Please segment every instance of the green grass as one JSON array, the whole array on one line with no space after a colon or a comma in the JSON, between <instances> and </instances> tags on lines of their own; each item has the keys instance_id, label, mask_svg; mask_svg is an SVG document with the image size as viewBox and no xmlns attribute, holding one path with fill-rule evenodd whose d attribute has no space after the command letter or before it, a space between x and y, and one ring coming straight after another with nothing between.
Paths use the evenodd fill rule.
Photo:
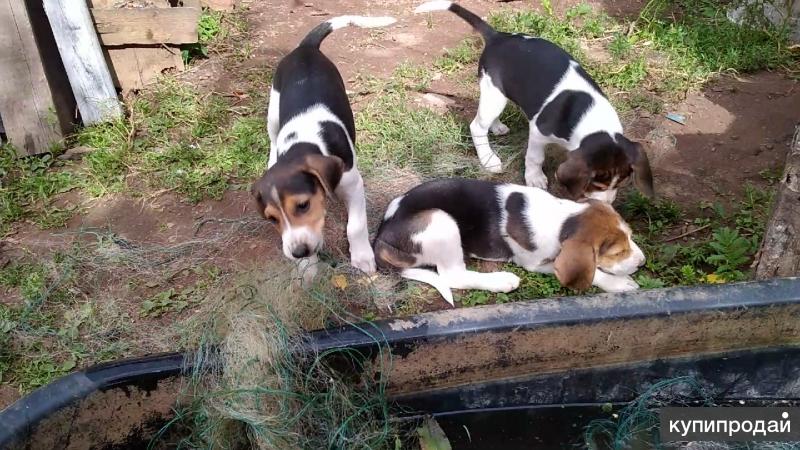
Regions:
<instances>
[{"instance_id":1,"label":"green grass","mask_svg":"<svg viewBox=\"0 0 800 450\"><path fill-rule=\"evenodd\" d=\"M57 194L66 192L76 187L76 179L70 172L50 170L60 165L51 155L33 156L18 158L15 150L11 145L3 144L0 148L0 193L0 237L6 233L13 222L25 219L32 219L43 228L48 228L63 222L63 213L50 207L50 200Z\"/></svg>"},{"instance_id":2,"label":"green grass","mask_svg":"<svg viewBox=\"0 0 800 450\"><path fill-rule=\"evenodd\" d=\"M226 189L239 187L253 179L265 166L269 145L263 117L251 116L232 117L228 100L217 94L202 95L191 86L170 78L164 78L154 89L135 99L131 105L131 119L85 128L76 135L76 142L96 149L87 156L84 182L89 194L98 196L128 188L127 178L132 171L143 177L153 188L178 191L193 203L208 198L220 199Z\"/></svg>"},{"instance_id":3,"label":"green grass","mask_svg":"<svg viewBox=\"0 0 800 450\"><path fill-rule=\"evenodd\" d=\"M403 70L387 82L373 87L380 93L355 115L356 126L359 131L358 146L359 168L367 174L375 174L400 168L411 169L424 176L472 175L478 172L474 158L468 157L472 151L467 126L461 118L451 113L440 114L427 108L411 106L411 96L405 86L412 87L419 84L425 78L408 78L410 73L418 77L428 74L401 65Z\"/></svg>"},{"instance_id":4,"label":"green grass","mask_svg":"<svg viewBox=\"0 0 800 450\"><path fill-rule=\"evenodd\" d=\"M748 278L751 264L763 237L772 202L772 193L747 185L743 197L733 214L726 214L721 205L707 208L708 213L689 218L672 203L666 200L652 202L636 192L629 193L618 210L631 223L634 230L634 239L642 248L647 258L644 269L639 272L637 280L645 287L656 287L744 280ZM682 233L681 223L697 232L690 234L686 240L665 241Z\"/></svg>"},{"instance_id":5,"label":"green grass","mask_svg":"<svg viewBox=\"0 0 800 450\"><path fill-rule=\"evenodd\" d=\"M50 265L26 262L13 263L0 270L0 288L20 297L21 302L13 305L0 304L0 382L15 386L24 393L43 385L72 370L81 361L103 361L119 357L126 344L104 338L102 334L123 326L125 317L115 310L104 310L94 302L80 299L67 287L72 285L72 276L68 267L56 265L62 258L58 254Z\"/></svg>"}]
</instances>

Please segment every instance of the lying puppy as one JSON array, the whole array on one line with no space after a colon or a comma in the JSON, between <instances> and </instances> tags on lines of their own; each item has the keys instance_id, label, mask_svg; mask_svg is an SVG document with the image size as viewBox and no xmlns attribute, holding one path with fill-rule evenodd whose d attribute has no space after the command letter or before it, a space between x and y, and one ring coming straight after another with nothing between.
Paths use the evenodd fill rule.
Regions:
<instances>
[{"instance_id":1,"label":"lying puppy","mask_svg":"<svg viewBox=\"0 0 800 450\"><path fill-rule=\"evenodd\" d=\"M433 285L449 303L454 304L451 289L478 289L496 292L508 292L517 288L521 280L510 272L481 273L467 270L463 255L494 261L511 261L530 271L555 274L562 285L583 291L593 285L609 292L634 290L639 287L630 277L645 260L644 254L631 238L631 230L610 205L600 201L576 202L557 198L539 188L466 179L441 179L422 184L390 202L374 243L377 264L380 268L399 271L403 277ZM421 268L433 265L439 273Z\"/></svg>"},{"instance_id":2,"label":"lying puppy","mask_svg":"<svg viewBox=\"0 0 800 450\"><path fill-rule=\"evenodd\" d=\"M558 144L569 151L568 159L558 167L556 178L575 200L585 196L611 203L615 198L617 190L632 174L636 185L645 195L653 196L652 176L646 152L639 143L628 140L623 134L622 126L616 112L598 86L569 54L551 42L535 37L498 32L473 13L450 1L431 1L418 6L416 13L449 10L466 21L483 36L486 45L479 62L480 96L478 112L470 127L472 138L482 166L490 172L501 172L502 162L489 145L488 131L501 136L510 130L498 120L509 99L521 107L529 122L529 137L525 162L526 185L547 189L547 179L542 170L546 144Z\"/></svg>"},{"instance_id":3,"label":"lying puppy","mask_svg":"<svg viewBox=\"0 0 800 450\"><path fill-rule=\"evenodd\" d=\"M293 51L283 58L274 74L267 115L268 132L271 144L267 170L254 184L251 191L263 216L277 227L282 237L283 252L288 258L300 261L303 268L317 261L317 254L323 243L323 229L326 211L326 198L333 193L346 204L348 215L347 231L352 265L368 274L375 271L374 255L369 242L363 180L356 166L354 119L342 79L336 67L319 49L324 38L334 30L350 25L362 27L379 27L394 23L396 19L388 17L340 16L326 21L314 28ZM312 268L306 275L314 273Z\"/></svg>"}]
</instances>

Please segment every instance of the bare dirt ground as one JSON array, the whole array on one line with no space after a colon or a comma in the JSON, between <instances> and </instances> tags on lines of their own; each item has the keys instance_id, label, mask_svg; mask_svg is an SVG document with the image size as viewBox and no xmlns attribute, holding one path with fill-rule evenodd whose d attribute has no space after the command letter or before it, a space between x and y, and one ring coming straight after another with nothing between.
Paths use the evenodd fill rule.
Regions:
<instances>
[{"instance_id":1,"label":"bare dirt ground","mask_svg":"<svg viewBox=\"0 0 800 450\"><path fill-rule=\"evenodd\" d=\"M675 124L664 117L645 114L632 118L627 125L630 136L646 143L654 169L658 193L689 209L697 207L700 201L735 200L747 182L766 188L766 174L780 174L798 117L800 93L797 82L775 73L759 73L740 77L725 76L698 92L690 92L683 102L666 106L668 111L686 115L686 125ZM361 73L385 78L405 59L425 66L473 32L460 19L444 14L436 17L433 29L424 17L411 14L418 0L387 2L364 0L318 0L301 5L289 0L276 2L250 1L247 17L254 54L238 67L230 67L214 56L180 77L212 92L235 92L242 72L263 69L265 76L281 57L290 51L310 28L329 17L345 14L391 15L399 19L399 25L375 31L344 29L327 38L321 49L337 64L349 88ZM203 201L193 206L172 193L134 198L119 193L88 203L85 215L72 218L66 229L40 231L31 226L17 226L0 250L6 255L41 254L70 245L74 231L91 227L106 228L127 241L167 244L177 244L213 234L230 226L224 220L258 218L247 191L227 191L222 201ZM282 257L277 234L271 227L257 224L215 254L215 264L226 268L265 265ZM475 112L477 87L446 81L434 81L429 90L457 100L450 106L468 121ZM390 198L414 185L416 178L402 176L394 186L367 186L372 230ZM344 214L339 205L328 220L326 240L334 256L347 261ZM464 0L459 3L483 16L497 8L538 8L538 2L499 3L494 1ZM613 15L635 15L644 2L627 2L623 8L618 2L592 2ZM16 392L0 384L0 408L14 400ZM552 3L557 14L576 2L571 0ZM166 318L141 328L146 334L165 323ZM159 344L140 351L166 350L170 345ZM123 306L136 318L137 304ZM364 99L354 99L354 109L360 109ZM435 309L447 306L443 302L430 306ZM198 230L197 223L211 219ZM191 308L181 313L183 317L192 313Z\"/></svg>"}]
</instances>

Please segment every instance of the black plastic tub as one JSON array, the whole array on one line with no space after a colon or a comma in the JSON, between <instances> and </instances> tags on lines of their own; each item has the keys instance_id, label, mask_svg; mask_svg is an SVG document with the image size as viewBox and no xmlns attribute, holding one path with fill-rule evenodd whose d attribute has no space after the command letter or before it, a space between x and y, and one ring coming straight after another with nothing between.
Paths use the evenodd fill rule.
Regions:
<instances>
[{"instance_id":1,"label":"black plastic tub","mask_svg":"<svg viewBox=\"0 0 800 450\"><path fill-rule=\"evenodd\" d=\"M378 334L391 349L392 359L389 388L392 399L412 415L435 414L457 448L567 448L580 441L582 423L605 411L602 405L624 405L660 379L691 376L719 402L767 403L800 401L800 280L793 278L759 282L541 300L437 312L378 323L370 337L354 326L311 333L313 350L349 347L379 358L374 338ZM0 413L0 448L143 448L159 428L170 419L188 367L182 354L175 353L104 364L69 375L28 395ZM497 424L505 424L500 435Z\"/></svg>"}]
</instances>

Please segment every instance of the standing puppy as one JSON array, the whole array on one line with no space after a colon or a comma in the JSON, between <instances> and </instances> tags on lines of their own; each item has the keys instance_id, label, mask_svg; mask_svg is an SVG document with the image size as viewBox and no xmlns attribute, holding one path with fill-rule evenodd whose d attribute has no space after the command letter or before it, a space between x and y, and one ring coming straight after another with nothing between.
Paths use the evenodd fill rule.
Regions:
<instances>
[{"instance_id":1,"label":"standing puppy","mask_svg":"<svg viewBox=\"0 0 800 450\"><path fill-rule=\"evenodd\" d=\"M326 198L334 194L345 203L348 211L347 231L352 265L368 274L375 271L375 260L368 236L363 180L356 167L354 119L342 79L336 67L319 49L324 38L334 30L347 26L372 27L386 26L396 21L390 17L340 16L327 21L314 28L297 47L280 62L274 75L267 115L267 125L271 145L267 169L251 188L263 216L277 227L282 237L283 252L288 258L300 261L303 268L317 261L317 254L323 243L323 229L326 211ZM306 275L314 273L313 267Z\"/></svg>"},{"instance_id":2,"label":"standing puppy","mask_svg":"<svg viewBox=\"0 0 800 450\"><path fill-rule=\"evenodd\" d=\"M390 202L374 243L377 264L381 268L398 271L403 277L427 283L435 287L449 303L454 304L451 289L476 289L507 293L517 288L521 280L510 272L481 273L467 270L464 260L465 255L486 260L511 261L530 271L544 273L554 273L562 285L581 290L588 289L592 284L608 292L629 291L639 287L630 276L645 262L644 254L631 238L631 230L609 204L593 200L581 203L555 197L540 188L465 179L443 179L424 183ZM420 267L435 266L436 272Z\"/></svg>"},{"instance_id":3,"label":"standing puppy","mask_svg":"<svg viewBox=\"0 0 800 450\"><path fill-rule=\"evenodd\" d=\"M529 138L525 162L526 185L547 189L547 179L542 170L546 144L558 144L569 151L568 159L558 167L556 176L574 199L588 197L613 203L618 187L632 175L636 185L646 195L653 196L652 177L646 153L640 144L629 140L625 137L617 114L598 86L567 52L547 40L523 35L498 32L473 13L450 1L434 1L421 4L414 12L449 10L468 22L485 39L485 48L479 60L480 96L478 112L470 127L472 137L481 165L490 172L501 172L503 163L489 145L488 131L501 136L510 130L498 120L509 99L521 107L529 122Z\"/></svg>"}]
</instances>

